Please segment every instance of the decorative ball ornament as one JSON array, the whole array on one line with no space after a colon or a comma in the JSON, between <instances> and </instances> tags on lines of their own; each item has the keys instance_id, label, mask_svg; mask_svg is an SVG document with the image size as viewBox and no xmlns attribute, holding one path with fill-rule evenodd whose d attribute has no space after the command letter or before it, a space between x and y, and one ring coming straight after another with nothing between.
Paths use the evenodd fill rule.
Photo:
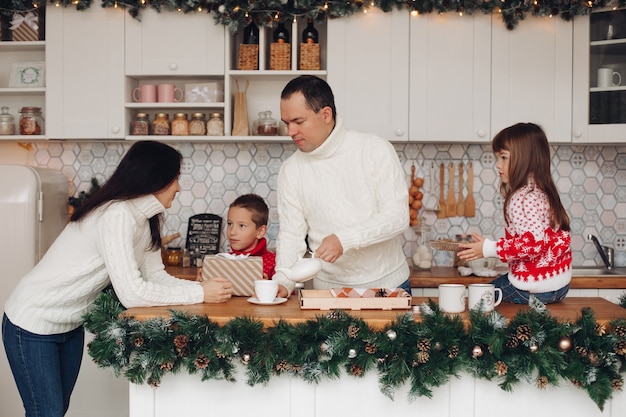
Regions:
<instances>
[{"instance_id":1,"label":"decorative ball ornament","mask_svg":"<svg viewBox=\"0 0 626 417\"><path fill-rule=\"evenodd\" d=\"M242 361L244 364L248 364L250 362L251 356L249 353L244 353L242 356Z\"/></svg>"},{"instance_id":2,"label":"decorative ball ornament","mask_svg":"<svg viewBox=\"0 0 626 417\"><path fill-rule=\"evenodd\" d=\"M328 349L328 345L324 342L323 341L320 345L320 349L322 353L327 353Z\"/></svg>"},{"instance_id":3,"label":"decorative ball ornament","mask_svg":"<svg viewBox=\"0 0 626 417\"><path fill-rule=\"evenodd\" d=\"M397 337L397 334L395 330L389 329L386 333L386 334L389 339L390 340L394 341Z\"/></svg>"},{"instance_id":4,"label":"decorative ball ornament","mask_svg":"<svg viewBox=\"0 0 626 417\"><path fill-rule=\"evenodd\" d=\"M352 359L356 357L357 355L357 353L355 349L350 349L348 353L348 358Z\"/></svg>"},{"instance_id":5,"label":"decorative ball ornament","mask_svg":"<svg viewBox=\"0 0 626 417\"><path fill-rule=\"evenodd\" d=\"M481 347L477 345L472 349L472 357L475 359L483 356L483 351Z\"/></svg>"},{"instance_id":6,"label":"decorative ball ornament","mask_svg":"<svg viewBox=\"0 0 626 417\"><path fill-rule=\"evenodd\" d=\"M559 351L564 352L566 352L570 350L572 346L572 342L569 336L563 336L559 341L558 347Z\"/></svg>"},{"instance_id":7,"label":"decorative ball ornament","mask_svg":"<svg viewBox=\"0 0 626 417\"><path fill-rule=\"evenodd\" d=\"M536 353L539 349L539 346L534 344L530 346L529 349L532 353Z\"/></svg>"},{"instance_id":8,"label":"decorative ball ornament","mask_svg":"<svg viewBox=\"0 0 626 417\"><path fill-rule=\"evenodd\" d=\"M223 14L226 10L225 4L224 6L223 4L218 7L218 11Z\"/></svg>"},{"instance_id":9,"label":"decorative ball ornament","mask_svg":"<svg viewBox=\"0 0 626 417\"><path fill-rule=\"evenodd\" d=\"M440 351L442 350L442 346L440 342L435 342L434 348L435 350Z\"/></svg>"}]
</instances>

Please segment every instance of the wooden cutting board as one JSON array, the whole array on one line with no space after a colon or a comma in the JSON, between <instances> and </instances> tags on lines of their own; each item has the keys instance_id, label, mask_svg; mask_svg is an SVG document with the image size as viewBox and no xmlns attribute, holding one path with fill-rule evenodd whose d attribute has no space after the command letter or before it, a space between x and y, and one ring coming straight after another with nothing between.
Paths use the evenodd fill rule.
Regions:
<instances>
[{"instance_id":1,"label":"wooden cutting board","mask_svg":"<svg viewBox=\"0 0 626 417\"><path fill-rule=\"evenodd\" d=\"M458 198L456 210L456 215L459 216L463 216L464 214L464 210L463 187L463 174L464 166L463 162L460 162L458 167L459 183L458 194Z\"/></svg>"},{"instance_id":2,"label":"wooden cutting board","mask_svg":"<svg viewBox=\"0 0 626 417\"><path fill-rule=\"evenodd\" d=\"M440 163L439 186L440 187L439 194L439 211L436 218L446 218L446 206L444 197L445 185L445 170L444 163Z\"/></svg>"},{"instance_id":3,"label":"wooden cutting board","mask_svg":"<svg viewBox=\"0 0 626 417\"><path fill-rule=\"evenodd\" d=\"M454 163L451 162L449 166L449 180L448 178L449 183L448 194L446 202L446 213L447 217L454 217L456 214L456 200L454 190L454 179L455 175L454 170Z\"/></svg>"},{"instance_id":4,"label":"wooden cutting board","mask_svg":"<svg viewBox=\"0 0 626 417\"><path fill-rule=\"evenodd\" d=\"M473 184L474 180L473 165L470 161L468 165L467 186L467 196L464 205L464 213L465 217L475 217L475 202L473 194Z\"/></svg>"}]
</instances>

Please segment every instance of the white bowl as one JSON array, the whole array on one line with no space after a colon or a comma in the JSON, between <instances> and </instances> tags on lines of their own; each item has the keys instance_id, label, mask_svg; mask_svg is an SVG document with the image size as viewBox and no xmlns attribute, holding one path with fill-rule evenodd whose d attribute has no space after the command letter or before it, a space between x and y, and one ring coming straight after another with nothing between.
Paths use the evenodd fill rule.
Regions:
<instances>
[{"instance_id":1,"label":"white bowl","mask_svg":"<svg viewBox=\"0 0 626 417\"><path fill-rule=\"evenodd\" d=\"M488 258L482 258L473 260L468 262L468 266L473 269L492 269L496 266L497 258L491 257Z\"/></svg>"}]
</instances>

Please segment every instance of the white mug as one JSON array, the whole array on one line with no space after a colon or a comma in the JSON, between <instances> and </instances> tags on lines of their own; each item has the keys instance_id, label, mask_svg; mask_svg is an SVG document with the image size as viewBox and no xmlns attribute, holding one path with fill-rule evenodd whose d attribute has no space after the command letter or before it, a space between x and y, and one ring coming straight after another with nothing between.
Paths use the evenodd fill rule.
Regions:
<instances>
[{"instance_id":1,"label":"white mug","mask_svg":"<svg viewBox=\"0 0 626 417\"><path fill-rule=\"evenodd\" d=\"M267 303L273 302L275 300L278 290L278 281L261 279L254 281L254 285L256 297L260 302Z\"/></svg>"},{"instance_id":2,"label":"white mug","mask_svg":"<svg viewBox=\"0 0 626 417\"><path fill-rule=\"evenodd\" d=\"M499 288L495 288L494 284L484 283L486 284L476 283L474 284L470 284L468 288L468 309L473 309L478 308L481 301L483 302L482 307L484 311L488 312L493 311L494 307L499 305L502 301L502 290ZM496 293L499 294L496 301Z\"/></svg>"},{"instance_id":3,"label":"white mug","mask_svg":"<svg viewBox=\"0 0 626 417\"><path fill-rule=\"evenodd\" d=\"M462 284L440 284L438 287L439 297L438 302L441 310L447 313L460 313L465 311L466 287Z\"/></svg>"},{"instance_id":4,"label":"white mug","mask_svg":"<svg viewBox=\"0 0 626 417\"><path fill-rule=\"evenodd\" d=\"M620 73L613 70L612 68L602 67L597 70L597 85L601 88L605 88L617 86L621 85L621 81L622 81Z\"/></svg>"}]
</instances>

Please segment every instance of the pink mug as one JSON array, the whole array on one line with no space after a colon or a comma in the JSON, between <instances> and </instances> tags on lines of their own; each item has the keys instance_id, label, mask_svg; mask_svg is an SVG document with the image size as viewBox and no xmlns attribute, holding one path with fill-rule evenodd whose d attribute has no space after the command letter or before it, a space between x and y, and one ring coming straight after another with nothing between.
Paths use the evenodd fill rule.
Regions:
<instances>
[{"instance_id":1,"label":"pink mug","mask_svg":"<svg viewBox=\"0 0 626 417\"><path fill-rule=\"evenodd\" d=\"M158 102L178 102L182 101L183 97L183 93L181 89L176 88L174 84L159 84L157 88L158 92L157 97L158 95Z\"/></svg>"},{"instance_id":2,"label":"pink mug","mask_svg":"<svg viewBox=\"0 0 626 417\"><path fill-rule=\"evenodd\" d=\"M156 102L157 92L156 85L152 84L145 84L133 89L132 97L135 102L142 102L149 103Z\"/></svg>"}]
</instances>

